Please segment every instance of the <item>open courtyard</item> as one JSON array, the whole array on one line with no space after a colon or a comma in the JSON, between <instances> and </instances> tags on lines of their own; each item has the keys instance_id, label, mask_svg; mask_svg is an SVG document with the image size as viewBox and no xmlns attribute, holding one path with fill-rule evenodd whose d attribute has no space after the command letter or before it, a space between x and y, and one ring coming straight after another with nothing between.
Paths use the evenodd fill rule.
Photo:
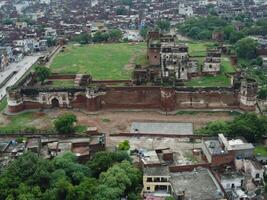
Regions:
<instances>
[{"instance_id":1,"label":"open courtyard","mask_svg":"<svg viewBox=\"0 0 267 200\"><path fill-rule=\"evenodd\" d=\"M135 64L141 64L145 62L145 56L146 48L144 43L135 44L121 43L116 43L112 44L101 44L85 45L81 46L72 44L68 45L65 49L56 56L50 65L51 70L55 73L70 74L84 73L91 74L95 80L101 80L106 79L108 80L131 79L131 77Z\"/></svg>"}]
</instances>

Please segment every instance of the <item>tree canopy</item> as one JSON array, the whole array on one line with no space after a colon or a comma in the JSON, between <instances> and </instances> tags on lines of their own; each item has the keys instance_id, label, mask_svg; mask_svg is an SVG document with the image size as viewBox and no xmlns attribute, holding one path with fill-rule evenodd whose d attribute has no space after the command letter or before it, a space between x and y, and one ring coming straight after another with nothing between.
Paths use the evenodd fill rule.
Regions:
<instances>
[{"instance_id":1,"label":"tree canopy","mask_svg":"<svg viewBox=\"0 0 267 200\"><path fill-rule=\"evenodd\" d=\"M163 32L171 30L170 29L170 22L166 20L161 20L157 22L156 25L159 30Z\"/></svg>"},{"instance_id":2,"label":"tree canopy","mask_svg":"<svg viewBox=\"0 0 267 200\"><path fill-rule=\"evenodd\" d=\"M206 126L198 130L197 133L201 134L210 135L216 135L220 133L222 133L230 137L239 137L241 136L245 138L248 142L252 142L252 143L260 141L263 135L267 134L267 117L265 116L257 116L256 114L252 113L246 113L237 117L232 121L226 121L228 122L221 121L217 121L208 123Z\"/></svg>"},{"instance_id":3,"label":"tree canopy","mask_svg":"<svg viewBox=\"0 0 267 200\"><path fill-rule=\"evenodd\" d=\"M121 152L99 152L89 163L97 162L98 159L103 160L107 159L106 155L111 155L112 159L108 166L98 171L99 173L99 178L92 177L92 172L96 169L90 168L90 164L79 164L76 156L71 153L66 153L51 160L46 160L31 152L27 152L9 164L0 174L0 199L37 200L74 200L72 199L80 200L103 199L101 200L119 199L128 196L128 199L137 199L136 194L140 193L139 189L142 180L140 171L129 162L129 156L125 154L122 156ZM95 165L94 166L99 167L99 165Z\"/></svg>"},{"instance_id":4,"label":"tree canopy","mask_svg":"<svg viewBox=\"0 0 267 200\"><path fill-rule=\"evenodd\" d=\"M235 48L237 55L242 58L247 59L251 59L256 58L257 54L256 53L257 42L254 40L250 38L245 38L241 39L236 43Z\"/></svg>"},{"instance_id":5,"label":"tree canopy","mask_svg":"<svg viewBox=\"0 0 267 200\"><path fill-rule=\"evenodd\" d=\"M50 73L50 72L49 68L41 66L37 66L39 67L36 67L35 72L37 76L37 79L43 84L45 80L49 77Z\"/></svg>"},{"instance_id":6,"label":"tree canopy","mask_svg":"<svg viewBox=\"0 0 267 200\"><path fill-rule=\"evenodd\" d=\"M69 113L65 114L61 116L57 119L54 122L55 130L56 128L57 132L62 134L73 133L74 131L74 124L77 120L76 116L72 114L67 114Z\"/></svg>"}]
</instances>

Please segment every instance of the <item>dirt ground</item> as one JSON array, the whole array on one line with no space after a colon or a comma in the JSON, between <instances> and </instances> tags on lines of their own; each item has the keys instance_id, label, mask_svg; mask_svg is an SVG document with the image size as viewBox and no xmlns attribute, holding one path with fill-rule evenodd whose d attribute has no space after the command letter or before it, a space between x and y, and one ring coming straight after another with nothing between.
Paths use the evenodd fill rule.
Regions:
<instances>
[{"instance_id":1,"label":"dirt ground","mask_svg":"<svg viewBox=\"0 0 267 200\"><path fill-rule=\"evenodd\" d=\"M77 115L79 123L90 126L96 126L99 130L103 132L108 133L129 132L132 122L140 121L141 122L160 122L158 121L165 122L189 122L193 123L194 130L204 126L208 122L219 120L230 120L234 117L225 112L205 113L188 114L174 115L167 115L161 114L157 112L127 112L105 111L95 115L88 115L78 112L73 112Z\"/></svg>"},{"instance_id":2,"label":"dirt ground","mask_svg":"<svg viewBox=\"0 0 267 200\"><path fill-rule=\"evenodd\" d=\"M46 128L51 127L54 119L63 114L67 112L74 113L77 117L79 124L88 126L93 127L97 127L100 132L109 133L114 133L129 132L132 122L192 122L195 130L203 126L207 123L211 121L222 120L229 120L233 119L233 116L226 112L213 112L215 113L207 112L187 113L165 116L167 115L154 111L146 111L148 112L140 111L103 111L96 114L91 114L85 113L78 111L59 109L55 109L51 110L47 110L40 112L35 111L31 117L26 120L24 119L26 116L20 113L19 116L14 116L19 119L16 121L23 121L27 125L34 126L38 128ZM0 120L1 124L4 125L10 123L10 119L14 119L14 117L10 117L1 115Z\"/></svg>"}]
</instances>

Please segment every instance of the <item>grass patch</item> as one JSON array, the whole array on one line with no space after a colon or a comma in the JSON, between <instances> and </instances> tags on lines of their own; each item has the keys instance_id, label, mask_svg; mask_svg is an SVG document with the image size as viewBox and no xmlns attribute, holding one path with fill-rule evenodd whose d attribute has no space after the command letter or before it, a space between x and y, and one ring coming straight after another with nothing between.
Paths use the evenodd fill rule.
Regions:
<instances>
[{"instance_id":1,"label":"grass patch","mask_svg":"<svg viewBox=\"0 0 267 200\"><path fill-rule=\"evenodd\" d=\"M103 118L102 121L102 122L107 123L111 122L111 120L107 118Z\"/></svg>"},{"instance_id":2,"label":"grass patch","mask_svg":"<svg viewBox=\"0 0 267 200\"><path fill-rule=\"evenodd\" d=\"M235 69L233 65L232 65L230 60L229 57L223 56L222 55L221 62L221 71L225 73L231 73L235 72Z\"/></svg>"},{"instance_id":3,"label":"grass patch","mask_svg":"<svg viewBox=\"0 0 267 200\"><path fill-rule=\"evenodd\" d=\"M0 101L0 111L2 111L6 108L7 104L7 98L6 97Z\"/></svg>"},{"instance_id":4,"label":"grass patch","mask_svg":"<svg viewBox=\"0 0 267 200\"><path fill-rule=\"evenodd\" d=\"M185 82L185 85L189 87L226 87L231 85L231 81L229 77L227 77L223 74L222 73L216 76L205 76Z\"/></svg>"},{"instance_id":5,"label":"grass patch","mask_svg":"<svg viewBox=\"0 0 267 200\"><path fill-rule=\"evenodd\" d=\"M36 117L33 112L26 112L14 116L10 116L9 118L10 122L8 124L1 126L0 127L0 131L5 132L9 132L18 131L22 130L26 128L33 128L32 126L28 126L26 125L33 121Z\"/></svg>"},{"instance_id":6,"label":"grass patch","mask_svg":"<svg viewBox=\"0 0 267 200\"><path fill-rule=\"evenodd\" d=\"M53 79L52 84L51 86L56 87L73 87L74 85L74 81L72 80L54 80Z\"/></svg>"},{"instance_id":7,"label":"grass patch","mask_svg":"<svg viewBox=\"0 0 267 200\"><path fill-rule=\"evenodd\" d=\"M261 146L256 146L254 152L255 155L266 156L267 156L267 147L260 145Z\"/></svg>"},{"instance_id":8,"label":"grass patch","mask_svg":"<svg viewBox=\"0 0 267 200\"><path fill-rule=\"evenodd\" d=\"M79 133L82 134L80 133L85 133L87 130L87 126L81 125L77 125L75 128L75 132Z\"/></svg>"},{"instance_id":9,"label":"grass patch","mask_svg":"<svg viewBox=\"0 0 267 200\"><path fill-rule=\"evenodd\" d=\"M189 55L193 57L204 56L206 56L207 50L207 48L211 48L214 47L215 43L214 42L206 41L190 41L186 42L186 46L187 44L189 48Z\"/></svg>"},{"instance_id":10,"label":"grass patch","mask_svg":"<svg viewBox=\"0 0 267 200\"><path fill-rule=\"evenodd\" d=\"M120 79L127 79L131 78L133 68L125 66L133 61L134 63L136 58L142 57L145 51L145 43L141 43L136 45L132 45L125 43L117 43L115 44L100 44L79 46L71 45L67 46L64 52L60 52L55 58L52 63L50 67L52 72L59 73L73 74L82 73L87 73L92 75L94 79L100 80L101 79L109 79L113 80ZM137 59L139 63L144 62L143 58L141 59Z\"/></svg>"},{"instance_id":11,"label":"grass patch","mask_svg":"<svg viewBox=\"0 0 267 200\"><path fill-rule=\"evenodd\" d=\"M148 66L149 64L149 62L146 55L144 54L140 55L139 55L136 57L135 64L143 66Z\"/></svg>"}]
</instances>

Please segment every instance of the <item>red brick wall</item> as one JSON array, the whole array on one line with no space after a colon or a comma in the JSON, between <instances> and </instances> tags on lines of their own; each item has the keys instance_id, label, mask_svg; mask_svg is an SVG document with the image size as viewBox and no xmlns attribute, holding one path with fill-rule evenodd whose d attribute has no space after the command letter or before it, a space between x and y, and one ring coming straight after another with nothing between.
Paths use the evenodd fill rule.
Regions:
<instances>
[{"instance_id":1,"label":"red brick wall","mask_svg":"<svg viewBox=\"0 0 267 200\"><path fill-rule=\"evenodd\" d=\"M191 165L187 165L171 166L169 167L169 171L174 173L177 172L192 171L196 168L199 167L209 168L210 166L210 164L206 163L204 164L199 164Z\"/></svg>"},{"instance_id":2,"label":"red brick wall","mask_svg":"<svg viewBox=\"0 0 267 200\"><path fill-rule=\"evenodd\" d=\"M149 64L152 65L160 65L160 49L158 48L149 48L148 50L148 54Z\"/></svg>"},{"instance_id":3,"label":"red brick wall","mask_svg":"<svg viewBox=\"0 0 267 200\"><path fill-rule=\"evenodd\" d=\"M17 106L8 106L8 111L11 113L15 113L20 112L24 110L24 106L25 105L21 104Z\"/></svg>"},{"instance_id":4,"label":"red brick wall","mask_svg":"<svg viewBox=\"0 0 267 200\"><path fill-rule=\"evenodd\" d=\"M42 108L42 105L40 103L36 102L24 102L24 108L25 110L30 109L37 109Z\"/></svg>"},{"instance_id":5,"label":"red brick wall","mask_svg":"<svg viewBox=\"0 0 267 200\"><path fill-rule=\"evenodd\" d=\"M52 74L47 78L50 80L66 79L68 79L66 80L72 79L70 80L75 79L76 75L70 74Z\"/></svg>"},{"instance_id":6,"label":"red brick wall","mask_svg":"<svg viewBox=\"0 0 267 200\"><path fill-rule=\"evenodd\" d=\"M238 108L239 104L238 100L238 96L239 95L230 93L228 94L224 93L212 92L178 92L176 95L176 107L179 108L207 108L205 109L212 108Z\"/></svg>"},{"instance_id":7,"label":"red brick wall","mask_svg":"<svg viewBox=\"0 0 267 200\"><path fill-rule=\"evenodd\" d=\"M85 95L78 95L75 100L74 99L71 103L71 106L74 108L86 108L86 105L87 99Z\"/></svg>"},{"instance_id":8,"label":"red brick wall","mask_svg":"<svg viewBox=\"0 0 267 200\"><path fill-rule=\"evenodd\" d=\"M219 166L224 164L228 164L232 162L233 162L235 157L233 153L229 152L229 154L221 155L213 155L212 157L212 161L211 166Z\"/></svg>"},{"instance_id":9,"label":"red brick wall","mask_svg":"<svg viewBox=\"0 0 267 200\"><path fill-rule=\"evenodd\" d=\"M146 109L160 108L161 103L160 88L158 87L132 87L126 88L120 87L122 88L109 88L106 95L102 96L102 108L124 108L135 109L148 108Z\"/></svg>"}]
</instances>

